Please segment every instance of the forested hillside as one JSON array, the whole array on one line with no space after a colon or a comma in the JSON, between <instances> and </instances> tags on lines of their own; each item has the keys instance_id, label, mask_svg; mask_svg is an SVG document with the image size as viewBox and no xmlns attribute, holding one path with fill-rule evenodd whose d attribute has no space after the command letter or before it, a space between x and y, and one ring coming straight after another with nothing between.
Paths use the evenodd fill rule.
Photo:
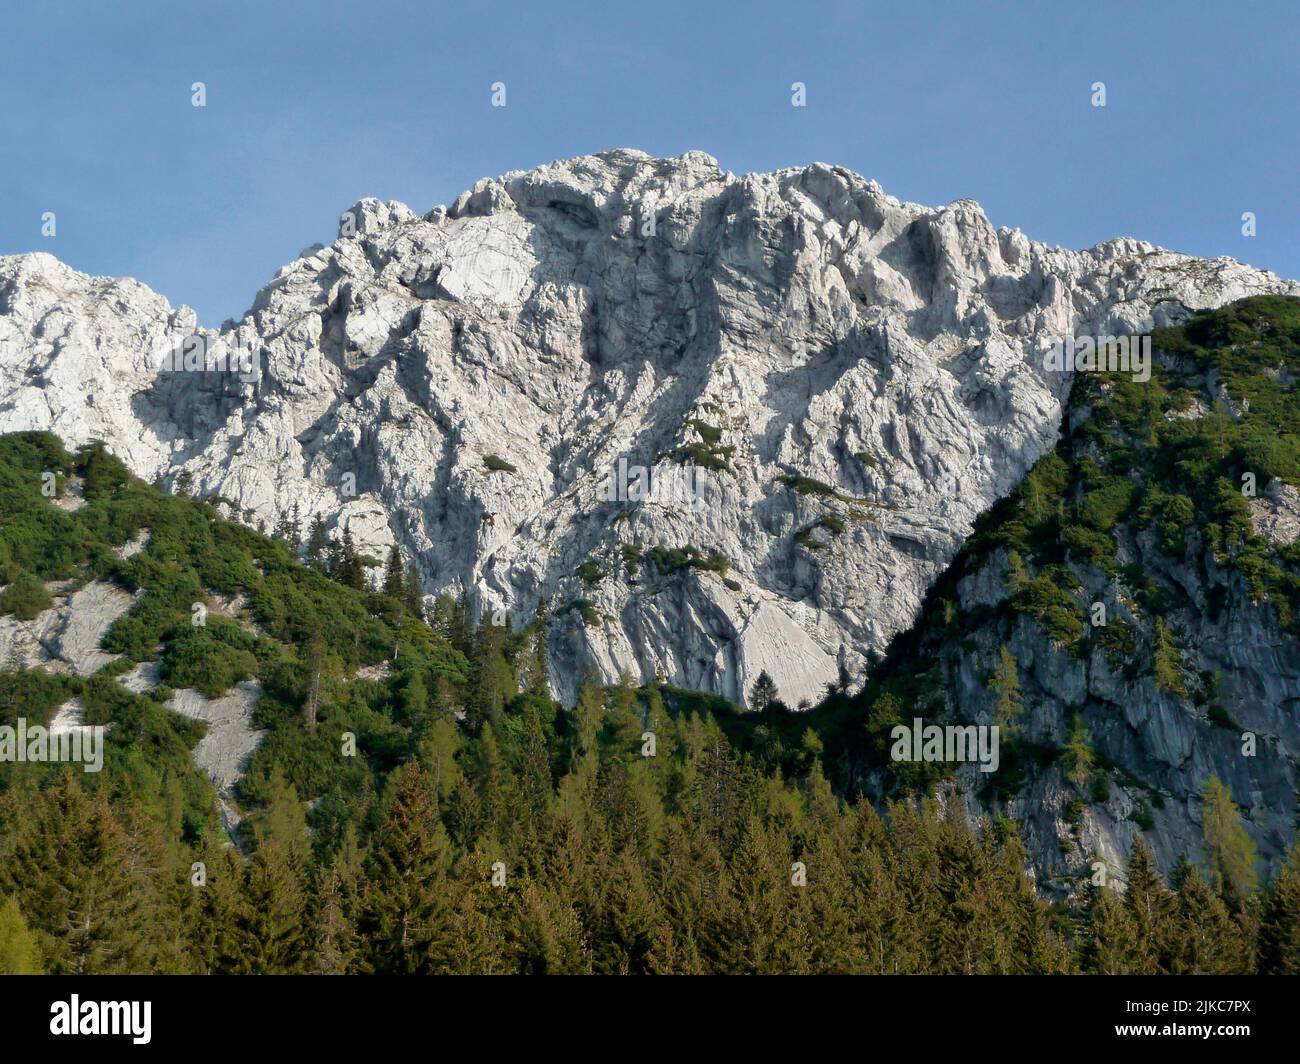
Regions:
<instances>
[{"instance_id":1,"label":"forested hillside","mask_svg":"<svg viewBox=\"0 0 1300 1064\"><path fill-rule=\"evenodd\" d=\"M33 625L75 590L98 581L132 594L130 608L107 629L102 648L116 657L89 673L11 653L0 681L0 723L45 724L75 699L82 725L109 724L104 767L0 762L0 972L831 972L1300 971L1300 864L1294 856L1270 886L1242 890L1184 862L1167 886L1140 844L1127 867L1125 896L1081 882L1069 903L1049 903L1035 891L1015 822L999 816L971 826L959 804L922 797L928 778L900 779L890 802L874 807L843 774L844 729L874 726L844 690L810 717L777 706L747 715L717 699L660 685L583 686L571 712L553 702L545 681L544 617L522 632L472 622L468 605L442 599L425 612L396 557L383 566L288 519L270 536L221 517L222 501L168 495L135 481L96 445L68 454L53 436L30 434L0 438L0 620ZM218 791L193 760L206 726L173 710L181 690L215 699L241 683L258 692L250 723L261 735L223 815ZM1220 844L1239 845L1242 831L1229 802ZM145 663L156 663L156 684L126 684Z\"/></svg>"},{"instance_id":2,"label":"forested hillside","mask_svg":"<svg viewBox=\"0 0 1300 1064\"><path fill-rule=\"evenodd\" d=\"M1183 853L1243 892L1283 864L1295 841L1300 733L1300 496L1300 301L1278 297L1246 299L1154 334L1155 365L1149 382L1115 371L1077 374L1059 443L1005 501L991 511L930 595L917 627L898 639L858 693L833 693L809 718L769 721L773 736L786 744L810 723L825 737L827 770L838 791L867 793L879 802L923 786L957 787L968 809L1016 817L1042 885L1058 896L1070 894L1098 858L1118 870L1139 838L1169 874ZM1002 763L992 775L947 762L892 762L889 729L915 716L938 722L1000 724ZM1228 863L1206 840L1229 795L1240 807L1245 835Z\"/></svg>"}]
</instances>

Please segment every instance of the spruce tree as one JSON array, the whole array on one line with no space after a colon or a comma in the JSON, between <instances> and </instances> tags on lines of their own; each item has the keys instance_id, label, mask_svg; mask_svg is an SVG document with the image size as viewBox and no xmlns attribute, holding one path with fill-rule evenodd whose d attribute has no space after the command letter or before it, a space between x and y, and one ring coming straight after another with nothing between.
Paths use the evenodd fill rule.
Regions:
<instances>
[{"instance_id":1,"label":"spruce tree","mask_svg":"<svg viewBox=\"0 0 1300 1064\"><path fill-rule=\"evenodd\" d=\"M149 862L159 854L142 852L138 840L126 831L110 806L104 789L91 797L82 792L70 769L65 769L43 798L30 831L18 840L8 878L18 886L18 900L30 927L37 932L41 952L51 974L135 974L157 969L177 945L175 937L159 936L157 928L175 926L179 933L179 913L169 910L158 888L157 867ZM135 823L132 830L145 830L145 824Z\"/></svg>"},{"instance_id":2,"label":"spruce tree","mask_svg":"<svg viewBox=\"0 0 1300 1064\"><path fill-rule=\"evenodd\" d=\"M1265 894L1259 932L1259 970L1261 974L1277 974L1300 975L1300 848L1293 848L1289 858Z\"/></svg>"},{"instance_id":3,"label":"spruce tree","mask_svg":"<svg viewBox=\"0 0 1300 1064\"><path fill-rule=\"evenodd\" d=\"M346 901L339 872L332 867L324 872L317 896L310 948L309 970L316 974L344 974L352 969L359 949L358 935L347 912Z\"/></svg>"},{"instance_id":4,"label":"spruce tree","mask_svg":"<svg viewBox=\"0 0 1300 1064\"><path fill-rule=\"evenodd\" d=\"M423 621L425 617L424 606L424 588L417 569L414 564L407 566L402 587L401 596L406 609L415 617Z\"/></svg>"},{"instance_id":5,"label":"spruce tree","mask_svg":"<svg viewBox=\"0 0 1300 1064\"><path fill-rule=\"evenodd\" d=\"M383 594L400 601L403 597L404 591L404 571L399 549L395 543L390 548L383 575L382 590Z\"/></svg>"},{"instance_id":6,"label":"spruce tree","mask_svg":"<svg viewBox=\"0 0 1300 1064\"><path fill-rule=\"evenodd\" d=\"M1173 900L1157 869L1152 855L1141 836L1136 836L1129 858L1125 899L1125 908L1131 919L1133 935L1129 967L1130 974L1161 974L1168 971L1171 927L1170 920Z\"/></svg>"},{"instance_id":7,"label":"spruce tree","mask_svg":"<svg viewBox=\"0 0 1300 1064\"><path fill-rule=\"evenodd\" d=\"M193 887L198 897L197 917L190 929L190 937L198 971L204 974L225 974L243 970L242 943L240 936L240 923L246 903L243 888L243 861L232 846L219 846L207 839L199 857L206 868L204 885Z\"/></svg>"},{"instance_id":8,"label":"spruce tree","mask_svg":"<svg viewBox=\"0 0 1300 1064\"><path fill-rule=\"evenodd\" d=\"M1187 870L1177 894L1176 921L1171 933L1173 944L1170 972L1174 974L1194 975L1207 974L1244 974L1244 945L1239 927L1232 919L1222 901L1210 888L1198 870L1193 867Z\"/></svg>"},{"instance_id":9,"label":"spruce tree","mask_svg":"<svg viewBox=\"0 0 1300 1064\"><path fill-rule=\"evenodd\" d=\"M286 780L280 766L276 765L272 769L268 782L264 805L249 821L260 849L272 844L278 847L281 855L299 868L305 867L310 855L311 841L305 811L294 787Z\"/></svg>"},{"instance_id":10,"label":"spruce tree","mask_svg":"<svg viewBox=\"0 0 1300 1064\"><path fill-rule=\"evenodd\" d=\"M323 519L319 514L315 514L311 519L304 560L307 565L322 572L326 569L329 550L329 543Z\"/></svg>"},{"instance_id":11,"label":"spruce tree","mask_svg":"<svg viewBox=\"0 0 1300 1064\"><path fill-rule=\"evenodd\" d=\"M750 691L748 702L750 710L757 713L763 712L773 703L779 700L779 694L776 684L764 669L759 675Z\"/></svg>"},{"instance_id":12,"label":"spruce tree","mask_svg":"<svg viewBox=\"0 0 1300 1064\"><path fill-rule=\"evenodd\" d=\"M450 970L449 952L454 920L447 884L447 870L450 862L449 843L437 813L436 797L431 781L416 760L398 769L372 849L362 907L361 930L373 971L397 974L440 974Z\"/></svg>"},{"instance_id":13,"label":"spruce tree","mask_svg":"<svg viewBox=\"0 0 1300 1064\"><path fill-rule=\"evenodd\" d=\"M525 711L524 728L518 773L521 803L521 815L520 828L525 836L538 835L547 830L553 798L553 783L549 749L538 712L534 706L529 705Z\"/></svg>"},{"instance_id":14,"label":"spruce tree","mask_svg":"<svg viewBox=\"0 0 1300 1064\"><path fill-rule=\"evenodd\" d=\"M1084 918L1079 945L1080 949L1079 966L1084 974L1115 975L1135 974L1138 970L1150 971L1149 960L1135 957L1134 940L1137 933L1133 919L1120 897L1110 888L1089 882L1084 891Z\"/></svg>"},{"instance_id":15,"label":"spruce tree","mask_svg":"<svg viewBox=\"0 0 1300 1064\"><path fill-rule=\"evenodd\" d=\"M250 974L293 974L304 970L309 960L304 939L304 925L306 921L306 902L296 862L277 840L272 838L265 841L259 846L246 867L243 883L243 903L235 925L234 938L238 959L236 972Z\"/></svg>"}]
</instances>

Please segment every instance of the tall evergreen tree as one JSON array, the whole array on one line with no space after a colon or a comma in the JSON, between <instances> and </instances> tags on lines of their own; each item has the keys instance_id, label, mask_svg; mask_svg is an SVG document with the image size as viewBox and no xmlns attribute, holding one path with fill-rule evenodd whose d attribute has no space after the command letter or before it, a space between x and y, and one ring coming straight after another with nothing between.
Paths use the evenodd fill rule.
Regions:
<instances>
[{"instance_id":1,"label":"tall evergreen tree","mask_svg":"<svg viewBox=\"0 0 1300 1064\"><path fill-rule=\"evenodd\" d=\"M764 669L759 675L750 691L748 702L750 710L757 713L763 712L773 703L779 700L779 695L777 686L768 673Z\"/></svg>"},{"instance_id":2,"label":"tall evergreen tree","mask_svg":"<svg viewBox=\"0 0 1300 1064\"><path fill-rule=\"evenodd\" d=\"M1177 893L1176 921L1171 930L1173 946L1170 970L1171 974L1246 974L1244 944L1239 926L1233 921L1222 901L1210 888L1197 869L1189 868Z\"/></svg>"},{"instance_id":3,"label":"tall evergreen tree","mask_svg":"<svg viewBox=\"0 0 1300 1064\"><path fill-rule=\"evenodd\" d=\"M1300 847L1292 849L1291 854L1265 895L1259 933L1259 970L1261 974L1279 974L1300 975Z\"/></svg>"},{"instance_id":4,"label":"tall evergreen tree","mask_svg":"<svg viewBox=\"0 0 1300 1064\"><path fill-rule=\"evenodd\" d=\"M329 542L325 527L324 521L320 514L315 514L312 518L310 524L304 559L307 565L323 572L327 567L327 560L329 556Z\"/></svg>"},{"instance_id":5,"label":"tall evergreen tree","mask_svg":"<svg viewBox=\"0 0 1300 1064\"><path fill-rule=\"evenodd\" d=\"M1139 835L1135 839L1129 858L1125 896L1125 908L1132 923L1132 944L1129 970L1130 974L1160 974L1169 970L1170 916L1173 900L1157 869L1152 854Z\"/></svg>"},{"instance_id":6,"label":"tall evergreen tree","mask_svg":"<svg viewBox=\"0 0 1300 1064\"><path fill-rule=\"evenodd\" d=\"M166 911L166 900L158 890L157 867L148 863L133 832L147 829L142 822L133 823L130 834L111 810L103 789L93 796L84 795L68 768L44 796L30 833L18 840L9 877L19 886L19 905L39 937L40 949L51 974L126 974L178 968L178 961L167 956L176 946L176 936L164 940L158 933L159 927L179 926L179 913Z\"/></svg>"},{"instance_id":7,"label":"tall evergreen tree","mask_svg":"<svg viewBox=\"0 0 1300 1064\"><path fill-rule=\"evenodd\" d=\"M383 576L382 591L385 595L398 600L402 600L404 591L404 570L399 549L395 543L390 548Z\"/></svg>"},{"instance_id":8,"label":"tall evergreen tree","mask_svg":"<svg viewBox=\"0 0 1300 1064\"><path fill-rule=\"evenodd\" d=\"M304 970L308 963L304 931L306 920L306 900L295 861L276 839L270 838L259 845L246 867L243 882L243 901L233 930L238 959L236 973L259 974L293 974Z\"/></svg>"},{"instance_id":9,"label":"tall evergreen tree","mask_svg":"<svg viewBox=\"0 0 1300 1064\"><path fill-rule=\"evenodd\" d=\"M398 771L371 853L362 910L361 931L369 949L369 964L375 971L398 974L438 974L448 971L454 918L447 885L447 872L450 862L449 843L437 813L436 795L430 780L417 761L410 761Z\"/></svg>"},{"instance_id":10,"label":"tall evergreen tree","mask_svg":"<svg viewBox=\"0 0 1300 1064\"><path fill-rule=\"evenodd\" d=\"M332 866L323 875L317 898L313 923L309 970L316 974L344 974L353 969L360 945L355 928L347 910L347 904L340 873Z\"/></svg>"},{"instance_id":11,"label":"tall evergreen tree","mask_svg":"<svg viewBox=\"0 0 1300 1064\"><path fill-rule=\"evenodd\" d=\"M413 563L406 568L401 594L403 602L409 612L415 617L421 620L425 620L424 597L424 587L417 569Z\"/></svg>"},{"instance_id":12,"label":"tall evergreen tree","mask_svg":"<svg viewBox=\"0 0 1300 1064\"><path fill-rule=\"evenodd\" d=\"M1064 750L1064 761L1067 779L1077 787L1085 787L1092 775L1095 757L1091 741L1091 735L1081 713L1074 713Z\"/></svg>"}]
</instances>

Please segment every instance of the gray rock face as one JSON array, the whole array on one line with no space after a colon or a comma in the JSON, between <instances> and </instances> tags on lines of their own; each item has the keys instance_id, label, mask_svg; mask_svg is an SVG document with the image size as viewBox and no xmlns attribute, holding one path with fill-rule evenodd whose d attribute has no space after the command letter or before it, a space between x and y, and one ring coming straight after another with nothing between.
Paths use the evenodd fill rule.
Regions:
<instances>
[{"instance_id":1,"label":"gray rock face","mask_svg":"<svg viewBox=\"0 0 1300 1064\"><path fill-rule=\"evenodd\" d=\"M54 604L28 622L19 621L12 614L0 618L0 661L24 668L40 667L49 671L89 676L119 657L102 650L99 645L111 626L129 611L135 600L131 594L106 581L94 580L74 592L66 593L53 584L48 588L54 592Z\"/></svg>"},{"instance_id":2,"label":"gray rock face","mask_svg":"<svg viewBox=\"0 0 1300 1064\"><path fill-rule=\"evenodd\" d=\"M421 218L401 204L363 200L341 216L339 238L284 267L241 321L210 332L135 281L84 277L44 254L0 259L0 431L51 429L73 444L100 437L145 479L181 476L273 525L279 512L319 513L378 558L395 542L419 568L429 593L468 591L480 611L528 619L542 599L551 605L552 680L566 699L583 662L611 681L623 670L740 698L766 668L789 703L815 698L841 667L853 673L915 618L923 595L984 512L1054 443L1070 374L1045 370L1041 351L1058 335L1138 332L1253 293L1300 293L1300 286L1227 260L1203 261L1122 239L1080 253L1035 244L1018 231L996 230L969 200L934 209L901 202L852 172L825 165L735 177L698 151L667 160L621 149L485 181ZM205 373L163 357L193 336L220 369ZM674 560L654 547L699 550Z\"/></svg>"},{"instance_id":3,"label":"gray rock face","mask_svg":"<svg viewBox=\"0 0 1300 1064\"><path fill-rule=\"evenodd\" d=\"M195 764L209 776L216 788L223 824L231 835L241 820L234 793L248 759L260 743L264 732L252 729L251 720L263 690L255 681L241 681L218 699L209 699L196 689L187 688L177 689L165 705L179 714L205 723L208 729L193 750Z\"/></svg>"},{"instance_id":4,"label":"gray rock face","mask_svg":"<svg viewBox=\"0 0 1300 1064\"><path fill-rule=\"evenodd\" d=\"M1028 785L1006 804L1006 812L1017 820L1041 886L1063 895L1086 883L1092 862L1102 859L1114 875L1121 875L1135 839L1141 834L1163 870L1169 870L1182 852L1199 859L1204 853L1202 794L1208 776L1216 775L1231 791L1270 877L1279 869L1295 839L1295 799L1300 772L1300 643L1280 629L1269 605L1255 603L1240 574L1227 579L1228 596L1217 618L1206 606L1210 585L1197 566L1174 563L1159 551L1149 531L1124 544L1125 556L1163 585L1182 587L1193 606L1174 613L1181 665L1188 676L1216 677L1217 698L1227 715L1216 720L1208 705L1159 687L1148 668L1133 676L1111 662L1102 646L1079 658L1052 641L1038 623L1020 614L1007 644L1017 664L1026 706L1025 740L1059 749L1077 712L1082 714L1099 757L1120 770L1109 776L1107 800L1093 801L1070 812L1080 790L1065 783L1061 766L1033 774ZM990 720L992 698L982 663L995 659L1001 640L994 627L975 633L944 674L944 689L951 711L962 720ZM962 607L990 606L1006 599L1006 552L998 551L957 585ZM1083 601L1107 601L1149 639L1152 622L1130 613L1103 577L1084 590ZM973 766L963 766L961 796L973 817L986 813L978 792L987 781ZM1214 571L1213 583L1222 583L1223 572Z\"/></svg>"}]
</instances>

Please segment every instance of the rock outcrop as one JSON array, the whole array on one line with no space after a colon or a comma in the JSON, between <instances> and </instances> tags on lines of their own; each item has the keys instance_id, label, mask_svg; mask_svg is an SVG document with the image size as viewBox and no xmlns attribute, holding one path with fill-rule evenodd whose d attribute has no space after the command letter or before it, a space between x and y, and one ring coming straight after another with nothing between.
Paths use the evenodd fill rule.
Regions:
<instances>
[{"instance_id":1,"label":"rock outcrop","mask_svg":"<svg viewBox=\"0 0 1300 1064\"><path fill-rule=\"evenodd\" d=\"M281 513L320 514L377 558L395 541L433 593L467 591L480 611L530 619L540 601L550 603L553 683L566 699L584 662L608 680L624 670L742 699L760 670L771 672L788 703L815 698L842 667L852 675L916 617L924 593L951 560L975 522L1055 442L1071 375L1044 369L1042 350L1061 334L1132 334L1250 294L1300 292L1300 286L1225 259L1204 261L1124 239L1079 252L1047 247L991 223L970 200L932 209L899 201L859 175L827 165L735 177L698 151L667 160L621 149L487 180L421 218L402 204L363 200L342 216L338 240L308 249L259 293L244 319L207 331L136 281L84 277L45 254L0 258L0 431L50 429L72 444L100 438L140 476L225 498L244 517L274 525Z\"/></svg>"}]
</instances>

